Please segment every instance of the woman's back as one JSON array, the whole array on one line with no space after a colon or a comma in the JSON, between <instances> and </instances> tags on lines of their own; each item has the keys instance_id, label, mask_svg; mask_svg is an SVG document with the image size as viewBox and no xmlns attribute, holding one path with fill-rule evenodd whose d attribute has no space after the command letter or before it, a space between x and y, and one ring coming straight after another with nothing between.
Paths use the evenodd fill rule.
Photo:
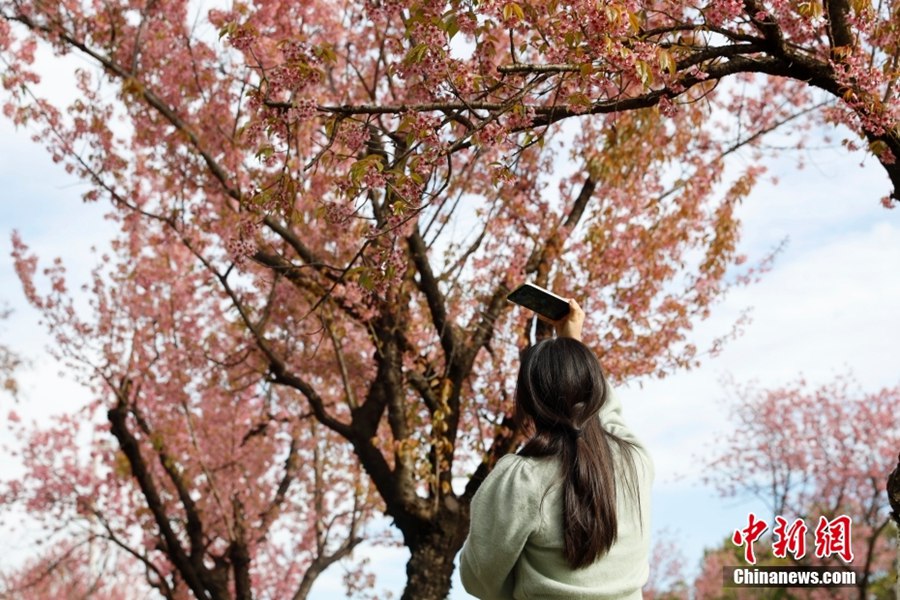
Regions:
<instances>
[{"instance_id":1,"label":"woman's back","mask_svg":"<svg viewBox=\"0 0 900 600\"><path fill-rule=\"evenodd\" d=\"M607 552L585 567L573 570L563 552L564 541L562 467L556 457L526 457L510 455L501 459L474 497L471 508L472 521L469 536L462 551L460 564L462 580L466 590L484 600L503 599L587 599L640 598L648 573L650 491L653 475L652 464L646 451L622 420L621 405L615 394L610 392L598 416L604 429L629 444L612 446L615 455L617 531L615 540ZM624 455L626 451L634 460L634 473Z\"/></svg>"}]
</instances>

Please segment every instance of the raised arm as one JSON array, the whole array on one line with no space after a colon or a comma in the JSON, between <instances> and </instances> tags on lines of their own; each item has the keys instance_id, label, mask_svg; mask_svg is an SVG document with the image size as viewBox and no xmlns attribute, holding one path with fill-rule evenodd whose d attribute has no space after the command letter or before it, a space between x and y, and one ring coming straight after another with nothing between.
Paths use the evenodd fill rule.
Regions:
<instances>
[{"instance_id":1,"label":"raised arm","mask_svg":"<svg viewBox=\"0 0 900 600\"><path fill-rule=\"evenodd\" d=\"M624 421L622 411L622 404L615 390L607 384L607 395L606 400L599 414L603 428L618 437L638 446L643 446ZM570 311L566 316L557 321L545 320L554 326L559 337L569 337L581 341L583 326L585 319L585 313L575 299L568 299Z\"/></svg>"},{"instance_id":2,"label":"raised arm","mask_svg":"<svg viewBox=\"0 0 900 600\"><path fill-rule=\"evenodd\" d=\"M556 321L551 320L539 315L539 317L554 326L559 337L569 337L581 341L582 331L585 318L585 314L583 310L575 300L570 298L568 299L570 310L566 316Z\"/></svg>"}]
</instances>

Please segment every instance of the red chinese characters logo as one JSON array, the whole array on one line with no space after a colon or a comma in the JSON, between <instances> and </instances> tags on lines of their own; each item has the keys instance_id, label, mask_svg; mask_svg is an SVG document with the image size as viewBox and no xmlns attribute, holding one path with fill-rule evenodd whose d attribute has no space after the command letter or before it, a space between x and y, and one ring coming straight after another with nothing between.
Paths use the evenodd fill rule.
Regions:
<instances>
[{"instance_id":1,"label":"red chinese characters logo","mask_svg":"<svg viewBox=\"0 0 900 600\"><path fill-rule=\"evenodd\" d=\"M836 555L846 563L853 561L852 542L852 522L849 516L841 515L830 520L824 517L820 517L814 533L815 539L814 553L817 558L826 558ZM795 559L802 559L806 554L806 536L808 528L803 519L796 519L790 523L781 516L775 516L776 525L773 531L772 546L773 555L778 558L786 558L789 554ZM749 513L747 526L734 532L732 542L737 546L744 546L744 559L749 564L756 564L754 545L768 528L768 524L753 513Z\"/></svg>"},{"instance_id":2,"label":"red chinese characters logo","mask_svg":"<svg viewBox=\"0 0 900 600\"><path fill-rule=\"evenodd\" d=\"M802 519L797 519L788 527L787 520L780 516L776 516L776 526L773 532L776 539L773 542L773 553L775 557L785 558L789 552L794 558L799 559L806 555L806 537L807 527L805 523Z\"/></svg>"},{"instance_id":3,"label":"red chinese characters logo","mask_svg":"<svg viewBox=\"0 0 900 600\"><path fill-rule=\"evenodd\" d=\"M851 518L845 515L841 515L830 521L821 516L815 531L815 555L820 558L825 558L836 554L846 563L850 563L853 559L851 532Z\"/></svg>"},{"instance_id":4,"label":"red chinese characters logo","mask_svg":"<svg viewBox=\"0 0 900 600\"><path fill-rule=\"evenodd\" d=\"M738 546L745 545L745 561L750 564L755 564L756 560L754 552L753 545L769 526L765 522L757 519L754 513L749 513L749 522L746 528L735 531L732 540L734 544Z\"/></svg>"}]
</instances>

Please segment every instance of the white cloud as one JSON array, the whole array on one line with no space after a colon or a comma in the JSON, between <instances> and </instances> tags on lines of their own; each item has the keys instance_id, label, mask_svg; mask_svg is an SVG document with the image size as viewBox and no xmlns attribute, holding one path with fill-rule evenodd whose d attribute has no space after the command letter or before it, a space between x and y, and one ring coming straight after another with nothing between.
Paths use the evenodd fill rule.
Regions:
<instances>
[{"instance_id":1,"label":"white cloud","mask_svg":"<svg viewBox=\"0 0 900 600\"><path fill-rule=\"evenodd\" d=\"M897 383L897 372L891 361L890 339L886 332L900 328L900 316L896 310L900 295L900 280L895 275L897 262L900 258L900 226L887 222L873 223L870 228L830 239L828 243L799 252L788 251L759 283L735 290L714 310L711 318L697 328L697 338L705 341L727 329L743 308L752 307L753 320L742 336L726 345L720 356L708 360L697 370L678 374L664 380L643 381L643 390L633 389L634 411L644 402L653 403L651 428L659 427L658 421L688 423L698 416L685 409L709 408L720 396L717 373L730 372L739 380L757 378L766 384L784 383L802 372L813 381L825 381L849 365L864 386L877 387ZM661 418L655 408L663 411Z\"/></svg>"}]
</instances>

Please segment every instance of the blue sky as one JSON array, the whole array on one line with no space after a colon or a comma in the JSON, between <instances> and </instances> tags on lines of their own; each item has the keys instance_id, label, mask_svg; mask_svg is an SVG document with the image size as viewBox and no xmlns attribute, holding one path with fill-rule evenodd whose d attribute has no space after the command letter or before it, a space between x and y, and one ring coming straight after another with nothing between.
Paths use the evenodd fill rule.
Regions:
<instances>
[{"instance_id":1,"label":"blue sky","mask_svg":"<svg viewBox=\"0 0 900 600\"><path fill-rule=\"evenodd\" d=\"M703 547L716 545L745 519L748 511L762 508L749 499L721 499L700 481L702 457L712 449L716 435L728 433L726 393L719 380L728 373L741 383L753 379L768 387L787 383L802 374L812 385L827 382L838 374L852 371L864 390L898 384L894 347L889 346L900 330L900 277L900 212L882 209L878 200L890 189L885 173L874 161L838 148L809 154L804 170L798 170L793 157L771 164L769 174L779 177L778 185L763 181L738 211L744 223L741 248L753 261L787 237L789 244L760 283L733 290L693 332L699 347L726 331L744 308L752 307L752 321L740 338L729 343L719 357L705 361L700 368L661 380L636 380L620 391L631 427L644 439L656 461L657 473L653 499L653 529L675 535L690 566L698 565ZM79 197L84 185L74 181L22 132L1 121L0 130L0 248L0 301L14 308L14 319L0 327L0 339L23 353L33 364L22 374L23 400L14 408L24 416L36 418L75 407L88 397L44 352L48 339L35 311L26 305L9 257L11 231L17 228L42 258L63 257L75 282L85 280L94 261L91 245L103 247L113 230L103 218L104 204L84 205ZM404 580L405 549L363 549L378 576L378 585L399 594ZM330 598L341 588L339 567L316 583L314 598ZM24 535L0 561L0 569L29 551L28 535ZM15 466L0 454L0 477L15 474ZM468 598L457 583L450 598ZM0 405L0 416L9 407Z\"/></svg>"}]
</instances>

